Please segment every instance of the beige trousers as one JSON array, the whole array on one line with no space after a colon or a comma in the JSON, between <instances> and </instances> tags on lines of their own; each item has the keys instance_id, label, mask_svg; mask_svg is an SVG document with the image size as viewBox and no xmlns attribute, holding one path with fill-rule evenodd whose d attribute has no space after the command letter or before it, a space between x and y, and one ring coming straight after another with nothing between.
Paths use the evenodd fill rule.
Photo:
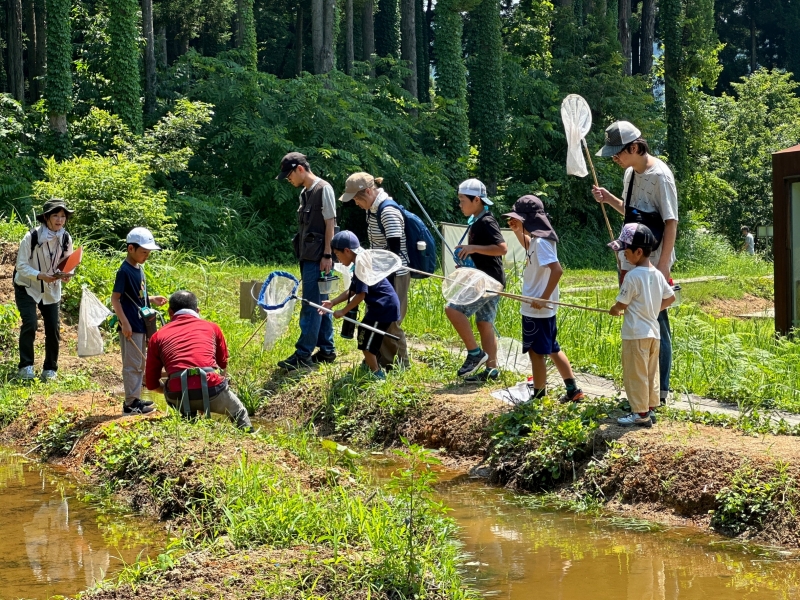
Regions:
<instances>
[{"instance_id":1,"label":"beige trousers","mask_svg":"<svg viewBox=\"0 0 800 600\"><path fill-rule=\"evenodd\" d=\"M660 340L652 338L631 340L622 340L622 359L624 387L632 412L643 413L660 405L659 364L659 356Z\"/></svg>"},{"instance_id":2,"label":"beige trousers","mask_svg":"<svg viewBox=\"0 0 800 600\"><path fill-rule=\"evenodd\" d=\"M400 319L394 323L387 329L387 333L395 335L399 337L399 341L384 336L378 360L380 366L392 365L396 357L401 367L407 368L410 365L408 356L406 338L405 333L401 327L404 318L407 312L408 300L408 294L410 283L410 274L394 277L393 286L398 296L400 303Z\"/></svg>"}]
</instances>

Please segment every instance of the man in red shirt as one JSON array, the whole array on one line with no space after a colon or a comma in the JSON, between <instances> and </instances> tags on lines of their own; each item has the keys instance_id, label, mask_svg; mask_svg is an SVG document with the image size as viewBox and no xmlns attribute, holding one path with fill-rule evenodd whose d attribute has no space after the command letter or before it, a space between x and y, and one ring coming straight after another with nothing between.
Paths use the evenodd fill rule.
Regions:
<instances>
[{"instance_id":1,"label":"man in red shirt","mask_svg":"<svg viewBox=\"0 0 800 600\"><path fill-rule=\"evenodd\" d=\"M206 378L211 412L225 414L241 429L253 431L246 409L230 387L224 373L229 357L228 350L223 333L218 325L200 318L196 296L188 291L181 290L173 293L169 299L169 310L170 322L149 339L145 375L145 384L148 389L164 392L167 404L180 409L183 391L181 374L188 370L185 379L192 413L204 410L201 370ZM168 377L165 391L160 379L164 369Z\"/></svg>"}]
</instances>

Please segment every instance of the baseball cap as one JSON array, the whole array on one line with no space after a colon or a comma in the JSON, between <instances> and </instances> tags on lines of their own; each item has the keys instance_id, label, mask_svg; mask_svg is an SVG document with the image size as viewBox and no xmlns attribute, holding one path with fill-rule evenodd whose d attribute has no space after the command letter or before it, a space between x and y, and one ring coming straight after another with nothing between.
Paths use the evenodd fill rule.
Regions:
<instances>
[{"instance_id":1,"label":"baseball cap","mask_svg":"<svg viewBox=\"0 0 800 600\"><path fill-rule=\"evenodd\" d=\"M605 129L605 144L596 154L596 156L607 157L612 157L622 151L626 145L641 137L641 132L631 123L627 121L618 121L613 123Z\"/></svg>"},{"instance_id":2,"label":"baseball cap","mask_svg":"<svg viewBox=\"0 0 800 600\"><path fill-rule=\"evenodd\" d=\"M297 166L301 165L305 167L308 167L307 157L301 153L297 152L290 152L283 157L280 168L280 172L276 179L279 180L285 179Z\"/></svg>"},{"instance_id":3,"label":"baseball cap","mask_svg":"<svg viewBox=\"0 0 800 600\"><path fill-rule=\"evenodd\" d=\"M350 175L346 181L345 188L345 192L340 196L339 200L342 202L350 202L356 194L363 190L374 186L375 180L373 176L365 172L358 172Z\"/></svg>"},{"instance_id":4,"label":"baseball cap","mask_svg":"<svg viewBox=\"0 0 800 600\"><path fill-rule=\"evenodd\" d=\"M463 195L480 197L485 204L489 205L493 205L492 201L488 199L486 187L480 180L474 178L463 181L459 186L458 193Z\"/></svg>"},{"instance_id":5,"label":"baseball cap","mask_svg":"<svg viewBox=\"0 0 800 600\"><path fill-rule=\"evenodd\" d=\"M331 248L340 251L346 249L350 249L356 254L360 254L363 250L360 245L359 239L357 237L354 233L348 230L343 230L334 235L331 241Z\"/></svg>"},{"instance_id":6,"label":"baseball cap","mask_svg":"<svg viewBox=\"0 0 800 600\"><path fill-rule=\"evenodd\" d=\"M162 250L155 242L153 234L146 228L138 227L133 229L127 234L126 241L127 244L138 244L139 246L148 250Z\"/></svg>"},{"instance_id":7,"label":"baseball cap","mask_svg":"<svg viewBox=\"0 0 800 600\"><path fill-rule=\"evenodd\" d=\"M549 239L558 243L558 238L546 214L542 201L537 197L533 195L526 195L519 198L512 207L512 211L503 215L504 217L513 218L522 222L525 230L532 235L545 239Z\"/></svg>"},{"instance_id":8,"label":"baseball cap","mask_svg":"<svg viewBox=\"0 0 800 600\"><path fill-rule=\"evenodd\" d=\"M624 225L618 239L607 245L615 251L620 251L629 248L651 248L656 245L656 240L652 232L646 225L639 223L629 223Z\"/></svg>"}]
</instances>

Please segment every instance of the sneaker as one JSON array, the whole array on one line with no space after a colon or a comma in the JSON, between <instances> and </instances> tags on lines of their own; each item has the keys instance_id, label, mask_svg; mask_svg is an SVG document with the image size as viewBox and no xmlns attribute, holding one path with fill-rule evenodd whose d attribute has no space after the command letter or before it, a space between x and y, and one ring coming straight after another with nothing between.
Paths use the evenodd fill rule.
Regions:
<instances>
[{"instance_id":1,"label":"sneaker","mask_svg":"<svg viewBox=\"0 0 800 600\"><path fill-rule=\"evenodd\" d=\"M31 380L35 378L35 375L33 366L27 366L19 369L18 373L17 378L23 380Z\"/></svg>"},{"instance_id":2,"label":"sneaker","mask_svg":"<svg viewBox=\"0 0 800 600\"><path fill-rule=\"evenodd\" d=\"M631 413L627 416L616 419L619 425L624 427L635 426L633 425L651 428L652 424L650 413L645 416L641 416L637 413Z\"/></svg>"},{"instance_id":3,"label":"sneaker","mask_svg":"<svg viewBox=\"0 0 800 600\"><path fill-rule=\"evenodd\" d=\"M480 355L474 356L468 354L464 363L457 373L459 377L465 377L473 374L483 365L488 361L489 357L487 353L482 350Z\"/></svg>"},{"instance_id":4,"label":"sneaker","mask_svg":"<svg viewBox=\"0 0 800 600\"><path fill-rule=\"evenodd\" d=\"M150 406L144 405L141 400L137 399L129 405L123 403L123 414L126 415L145 414L155 411L154 407Z\"/></svg>"},{"instance_id":5,"label":"sneaker","mask_svg":"<svg viewBox=\"0 0 800 600\"><path fill-rule=\"evenodd\" d=\"M336 361L337 356L335 352L331 352L329 353L318 350L311 358L311 362L315 364L328 363L332 363Z\"/></svg>"},{"instance_id":6,"label":"sneaker","mask_svg":"<svg viewBox=\"0 0 800 600\"><path fill-rule=\"evenodd\" d=\"M54 379L57 377L57 372L53 370L43 370L40 376L40 377L42 381L46 381Z\"/></svg>"},{"instance_id":7,"label":"sneaker","mask_svg":"<svg viewBox=\"0 0 800 600\"><path fill-rule=\"evenodd\" d=\"M490 381L494 381L499 379L500 373L498 369L494 368L485 368L482 372L471 375L464 378L464 381L470 383L480 383Z\"/></svg>"},{"instance_id":8,"label":"sneaker","mask_svg":"<svg viewBox=\"0 0 800 600\"><path fill-rule=\"evenodd\" d=\"M155 403L153 401L149 400L141 400L140 398L139 402L144 406L151 406Z\"/></svg>"},{"instance_id":9,"label":"sneaker","mask_svg":"<svg viewBox=\"0 0 800 600\"><path fill-rule=\"evenodd\" d=\"M310 359L299 357L296 353L286 359L278 362L277 366L289 372L295 371L304 368L311 368L313 365Z\"/></svg>"},{"instance_id":10,"label":"sneaker","mask_svg":"<svg viewBox=\"0 0 800 600\"><path fill-rule=\"evenodd\" d=\"M649 413L649 417L651 421L652 425L657 423L657 417L656 413L654 409L650 409Z\"/></svg>"},{"instance_id":11,"label":"sneaker","mask_svg":"<svg viewBox=\"0 0 800 600\"><path fill-rule=\"evenodd\" d=\"M580 402L585 399L585 395L581 389L577 389L570 393L566 393L559 398L559 403L569 403L571 402L575 403Z\"/></svg>"},{"instance_id":12,"label":"sneaker","mask_svg":"<svg viewBox=\"0 0 800 600\"><path fill-rule=\"evenodd\" d=\"M379 370L371 373L372 377L377 380L386 380L386 374L383 370Z\"/></svg>"}]
</instances>

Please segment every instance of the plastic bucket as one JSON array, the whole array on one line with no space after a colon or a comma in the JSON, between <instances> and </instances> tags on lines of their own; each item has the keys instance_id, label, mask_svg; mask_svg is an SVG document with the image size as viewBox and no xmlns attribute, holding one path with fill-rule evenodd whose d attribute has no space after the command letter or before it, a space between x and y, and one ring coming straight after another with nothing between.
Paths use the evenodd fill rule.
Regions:
<instances>
[{"instance_id":1,"label":"plastic bucket","mask_svg":"<svg viewBox=\"0 0 800 600\"><path fill-rule=\"evenodd\" d=\"M318 281L319 293L325 295L331 294L338 290L338 286L339 278L331 274L326 275L321 275Z\"/></svg>"}]
</instances>

